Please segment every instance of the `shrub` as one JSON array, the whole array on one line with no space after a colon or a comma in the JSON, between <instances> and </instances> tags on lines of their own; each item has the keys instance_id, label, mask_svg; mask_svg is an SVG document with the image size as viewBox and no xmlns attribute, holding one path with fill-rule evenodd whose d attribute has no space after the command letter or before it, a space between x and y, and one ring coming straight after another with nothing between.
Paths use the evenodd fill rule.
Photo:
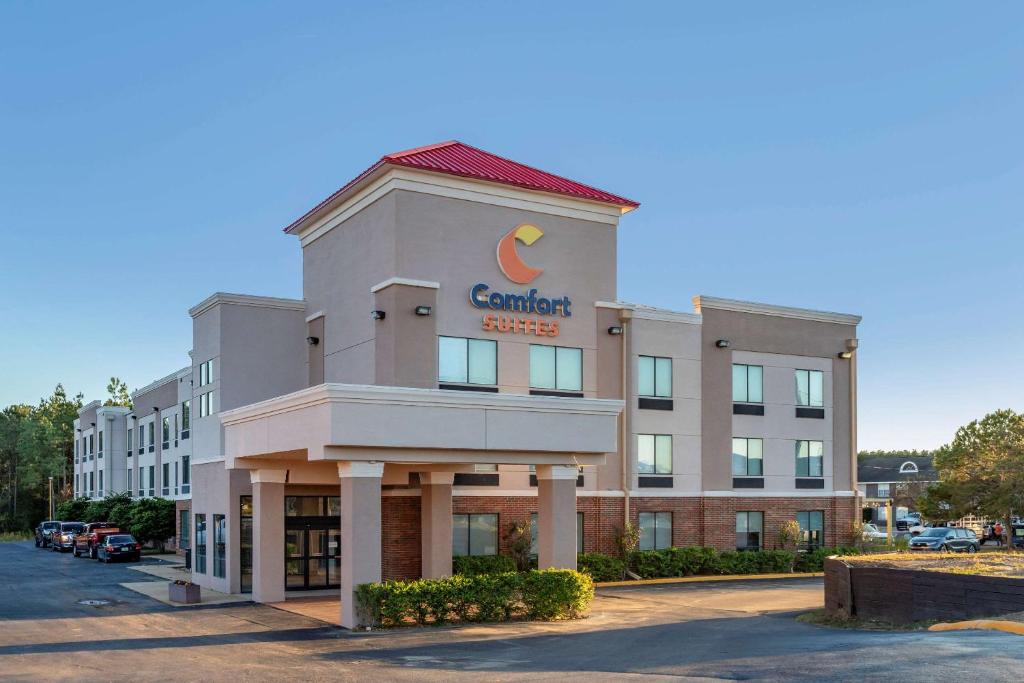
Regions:
<instances>
[{"instance_id":1,"label":"shrub","mask_svg":"<svg viewBox=\"0 0 1024 683\"><path fill-rule=\"evenodd\" d=\"M440 579L423 579L408 581L391 581L357 586L356 597L363 622L389 627L412 624L437 625L456 619L463 621L502 621L515 618L546 619L577 618L586 610L593 598L593 584L589 576L572 570L550 569L520 573L461 575Z\"/></svg>"},{"instance_id":2,"label":"shrub","mask_svg":"<svg viewBox=\"0 0 1024 683\"><path fill-rule=\"evenodd\" d=\"M56 519L70 521L85 521L86 511L90 504L90 498L80 497L78 498L72 498L58 503L55 509L55 513Z\"/></svg>"},{"instance_id":3,"label":"shrub","mask_svg":"<svg viewBox=\"0 0 1024 683\"><path fill-rule=\"evenodd\" d=\"M162 548L167 539L175 536L175 501L159 498L143 498L131 503L130 525L128 529L140 544L145 544L151 541L155 542Z\"/></svg>"},{"instance_id":4,"label":"shrub","mask_svg":"<svg viewBox=\"0 0 1024 683\"><path fill-rule=\"evenodd\" d=\"M622 580L627 566L624 561L618 558L598 553L580 553L577 557L578 571L587 574L596 582L617 581Z\"/></svg>"},{"instance_id":5,"label":"shrub","mask_svg":"<svg viewBox=\"0 0 1024 683\"><path fill-rule=\"evenodd\" d=\"M504 536L505 545L517 571L525 571L530 569L531 531L530 525L521 521L513 521L508 524Z\"/></svg>"},{"instance_id":6,"label":"shrub","mask_svg":"<svg viewBox=\"0 0 1024 683\"><path fill-rule=\"evenodd\" d=\"M676 548L674 547L662 550L640 551L633 555L633 567L637 574L644 578L652 578L690 576L714 570L717 552L714 548L692 547Z\"/></svg>"},{"instance_id":7,"label":"shrub","mask_svg":"<svg viewBox=\"0 0 1024 683\"><path fill-rule=\"evenodd\" d=\"M861 554L860 550L854 547L846 547L826 548L822 547L797 554L796 560L794 564L794 572L819 572L823 571L824 565L824 560L828 557L834 555L848 555Z\"/></svg>"},{"instance_id":8,"label":"shrub","mask_svg":"<svg viewBox=\"0 0 1024 683\"><path fill-rule=\"evenodd\" d=\"M517 571L516 565L512 557L505 555L486 555L482 556L453 556L453 573L458 575L469 576L504 573Z\"/></svg>"}]
</instances>

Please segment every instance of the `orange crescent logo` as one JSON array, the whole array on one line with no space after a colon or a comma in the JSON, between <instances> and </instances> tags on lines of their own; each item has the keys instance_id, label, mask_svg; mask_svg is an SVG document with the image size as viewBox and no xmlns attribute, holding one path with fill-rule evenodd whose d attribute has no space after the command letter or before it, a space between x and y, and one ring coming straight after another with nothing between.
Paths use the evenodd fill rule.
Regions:
<instances>
[{"instance_id":1,"label":"orange crescent logo","mask_svg":"<svg viewBox=\"0 0 1024 683\"><path fill-rule=\"evenodd\" d=\"M500 269L509 280L518 284L528 284L544 271L542 269L530 268L518 255L515 242L518 240L527 246L531 245L544 235L543 231L531 224L521 224L507 233L498 243L497 250L497 258Z\"/></svg>"}]
</instances>

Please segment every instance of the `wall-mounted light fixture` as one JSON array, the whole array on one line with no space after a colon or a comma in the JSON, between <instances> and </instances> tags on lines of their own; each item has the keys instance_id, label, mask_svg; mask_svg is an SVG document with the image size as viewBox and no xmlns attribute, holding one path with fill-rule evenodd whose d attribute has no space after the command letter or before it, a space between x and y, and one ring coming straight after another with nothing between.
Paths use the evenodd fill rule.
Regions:
<instances>
[{"instance_id":1,"label":"wall-mounted light fixture","mask_svg":"<svg viewBox=\"0 0 1024 683\"><path fill-rule=\"evenodd\" d=\"M414 308L414 313L418 316L427 316L431 315L432 310L431 306L419 305Z\"/></svg>"},{"instance_id":2,"label":"wall-mounted light fixture","mask_svg":"<svg viewBox=\"0 0 1024 683\"><path fill-rule=\"evenodd\" d=\"M97 426L96 425L96 423L94 422L92 422L89 424L93 427Z\"/></svg>"},{"instance_id":3,"label":"wall-mounted light fixture","mask_svg":"<svg viewBox=\"0 0 1024 683\"><path fill-rule=\"evenodd\" d=\"M306 339L307 343L311 346L315 346L319 344L320 340L319 337L313 336L308 336Z\"/></svg>"},{"instance_id":4,"label":"wall-mounted light fixture","mask_svg":"<svg viewBox=\"0 0 1024 683\"><path fill-rule=\"evenodd\" d=\"M718 339L715 343L716 348L730 348L730 341L726 339Z\"/></svg>"},{"instance_id":5,"label":"wall-mounted light fixture","mask_svg":"<svg viewBox=\"0 0 1024 683\"><path fill-rule=\"evenodd\" d=\"M375 310L371 312L371 318L377 321L384 320L386 315L384 311L380 310Z\"/></svg>"},{"instance_id":6,"label":"wall-mounted light fixture","mask_svg":"<svg viewBox=\"0 0 1024 683\"><path fill-rule=\"evenodd\" d=\"M851 359L853 354L852 351L844 351L838 353L838 358L845 360L847 360Z\"/></svg>"},{"instance_id":7,"label":"wall-mounted light fixture","mask_svg":"<svg viewBox=\"0 0 1024 683\"><path fill-rule=\"evenodd\" d=\"M158 412L159 410L159 408L155 406L152 409L154 413Z\"/></svg>"},{"instance_id":8,"label":"wall-mounted light fixture","mask_svg":"<svg viewBox=\"0 0 1024 683\"><path fill-rule=\"evenodd\" d=\"M620 326L612 326L607 329L607 334L615 336L623 334L623 328Z\"/></svg>"}]
</instances>

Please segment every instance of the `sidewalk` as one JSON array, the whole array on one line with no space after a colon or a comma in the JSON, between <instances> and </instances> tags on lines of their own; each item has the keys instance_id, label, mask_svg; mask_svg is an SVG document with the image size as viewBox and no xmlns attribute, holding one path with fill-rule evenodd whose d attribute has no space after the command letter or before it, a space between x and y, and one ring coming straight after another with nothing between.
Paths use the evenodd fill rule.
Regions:
<instances>
[{"instance_id":1,"label":"sidewalk","mask_svg":"<svg viewBox=\"0 0 1024 683\"><path fill-rule=\"evenodd\" d=\"M130 567L131 570L159 578L165 581L146 581L122 583L121 586L173 607L192 607L196 605L218 605L250 602L250 596L223 593L206 588L201 589L201 603L186 604L169 601L168 586L173 580L188 580L192 577L190 570L186 569L180 556L172 554L146 556L149 558L161 560L162 564L142 564Z\"/></svg>"}]
</instances>

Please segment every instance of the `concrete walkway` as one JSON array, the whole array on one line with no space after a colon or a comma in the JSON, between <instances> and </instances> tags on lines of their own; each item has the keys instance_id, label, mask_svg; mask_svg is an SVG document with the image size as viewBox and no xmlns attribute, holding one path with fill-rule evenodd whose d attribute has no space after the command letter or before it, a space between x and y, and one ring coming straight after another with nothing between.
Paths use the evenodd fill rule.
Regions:
<instances>
[{"instance_id":1,"label":"concrete walkway","mask_svg":"<svg viewBox=\"0 0 1024 683\"><path fill-rule=\"evenodd\" d=\"M147 556L150 558L162 560L162 564L141 564L130 567L129 569L165 580L157 581L148 580L136 582L123 582L121 586L173 607L193 607L197 605L222 605L251 602L249 596L223 593L202 587L200 602L189 604L173 602L169 599L169 584L176 580L191 580L191 571L185 568L181 556L164 554Z\"/></svg>"}]
</instances>

